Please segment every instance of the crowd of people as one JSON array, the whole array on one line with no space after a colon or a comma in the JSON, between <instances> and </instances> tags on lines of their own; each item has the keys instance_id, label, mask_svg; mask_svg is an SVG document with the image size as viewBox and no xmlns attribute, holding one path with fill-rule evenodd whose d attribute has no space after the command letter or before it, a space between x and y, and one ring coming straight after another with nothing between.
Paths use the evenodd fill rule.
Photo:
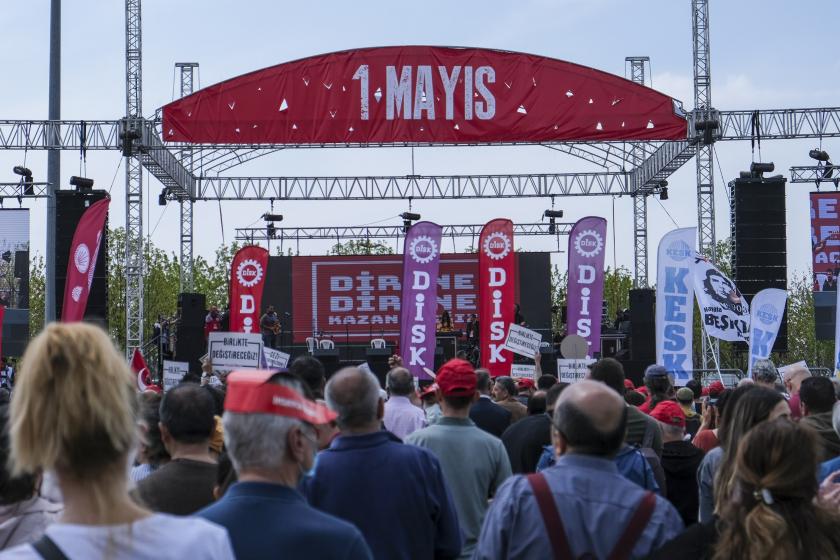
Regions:
<instances>
[{"instance_id":1,"label":"crowd of people","mask_svg":"<svg viewBox=\"0 0 840 560\"><path fill-rule=\"evenodd\" d=\"M678 389L663 366L648 366L641 386L635 387L618 361L608 358L594 362L585 380L568 385L547 374L533 380L496 377L458 358L441 365L432 385L420 387L395 355L383 389L370 370L348 366L327 378L322 364L312 356L297 357L286 370L215 373L216 383L192 376L164 394L138 391L129 367L103 331L86 324L50 324L31 343L21 361L10 403L0 404L0 559L319 558L363 559L486 558L828 559L840 557L840 411L837 380L812 376L805 367L788 367L781 376L771 362L762 360L736 388L693 381Z\"/></svg>"}]
</instances>

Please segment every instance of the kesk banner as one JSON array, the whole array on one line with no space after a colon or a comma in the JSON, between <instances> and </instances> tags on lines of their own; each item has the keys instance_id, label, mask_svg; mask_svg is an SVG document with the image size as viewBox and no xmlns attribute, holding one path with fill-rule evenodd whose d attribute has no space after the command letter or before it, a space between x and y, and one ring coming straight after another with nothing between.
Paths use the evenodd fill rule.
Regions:
<instances>
[{"instance_id":1,"label":"kesk banner","mask_svg":"<svg viewBox=\"0 0 840 560\"><path fill-rule=\"evenodd\" d=\"M269 254L267 250L258 246L246 246L239 250L233 258L231 267L230 332L259 333L259 320L261 312L261 300L266 274Z\"/></svg>"},{"instance_id":2,"label":"kesk banner","mask_svg":"<svg viewBox=\"0 0 840 560\"><path fill-rule=\"evenodd\" d=\"M749 348L749 358L748 375L752 374L752 367L757 360L769 358L774 343L780 327L785 309L787 294L785 290L770 288L759 291L752 299L751 306Z\"/></svg>"},{"instance_id":3,"label":"kesk banner","mask_svg":"<svg viewBox=\"0 0 840 560\"><path fill-rule=\"evenodd\" d=\"M509 326L514 320L515 274L513 228L513 222L507 219L496 219L489 222L483 227L479 241L479 312L481 365L488 369L493 377L510 374L513 357L511 351L503 349Z\"/></svg>"},{"instance_id":4,"label":"kesk banner","mask_svg":"<svg viewBox=\"0 0 840 560\"><path fill-rule=\"evenodd\" d=\"M589 346L588 356L593 357L596 352L600 352L601 322L604 282L604 270L606 227L607 223L605 219L598 217L585 217L578 221L572 228L569 239L569 264L567 302L567 333L576 334L586 339Z\"/></svg>"},{"instance_id":5,"label":"kesk banner","mask_svg":"<svg viewBox=\"0 0 840 560\"><path fill-rule=\"evenodd\" d=\"M693 363L692 357L693 299L692 267L694 263L696 228L683 228L670 231L661 240L658 247L657 268L656 321L656 361L674 375L675 385L685 385L692 375Z\"/></svg>"},{"instance_id":6,"label":"kesk banner","mask_svg":"<svg viewBox=\"0 0 840 560\"><path fill-rule=\"evenodd\" d=\"M706 258L695 252L694 277L694 290L697 298L701 316L701 321L708 335L722 340L747 342L749 337L750 311L748 303L732 281L727 277Z\"/></svg>"},{"instance_id":7,"label":"kesk banner","mask_svg":"<svg viewBox=\"0 0 840 560\"><path fill-rule=\"evenodd\" d=\"M403 255L403 273L402 277L400 349L405 367L418 379L431 379L424 368L434 370L434 363L436 340L437 290L442 230L441 226L430 222L418 222L411 227L405 239Z\"/></svg>"},{"instance_id":8,"label":"kesk banner","mask_svg":"<svg viewBox=\"0 0 840 560\"><path fill-rule=\"evenodd\" d=\"M62 322L72 322L81 321L84 315L101 243L103 230L107 216L110 199L106 198L93 204L84 212L74 234L70 249L61 318Z\"/></svg>"}]
</instances>

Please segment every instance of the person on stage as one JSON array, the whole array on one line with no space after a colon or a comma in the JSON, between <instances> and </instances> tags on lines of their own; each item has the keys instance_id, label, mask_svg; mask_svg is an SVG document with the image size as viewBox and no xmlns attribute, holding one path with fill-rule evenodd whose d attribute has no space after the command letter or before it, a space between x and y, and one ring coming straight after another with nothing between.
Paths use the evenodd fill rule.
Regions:
<instances>
[{"instance_id":1,"label":"person on stage","mask_svg":"<svg viewBox=\"0 0 840 560\"><path fill-rule=\"evenodd\" d=\"M273 305L270 305L260 319L260 327L263 339L264 345L270 348L276 348L277 344L277 336L280 331L280 325L278 316Z\"/></svg>"}]
</instances>

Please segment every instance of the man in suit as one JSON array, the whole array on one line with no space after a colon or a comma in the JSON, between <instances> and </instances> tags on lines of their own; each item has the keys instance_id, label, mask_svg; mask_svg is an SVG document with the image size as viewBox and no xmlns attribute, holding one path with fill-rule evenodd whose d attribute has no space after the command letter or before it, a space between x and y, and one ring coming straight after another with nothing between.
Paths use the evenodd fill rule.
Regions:
<instances>
[{"instance_id":1,"label":"man in suit","mask_svg":"<svg viewBox=\"0 0 840 560\"><path fill-rule=\"evenodd\" d=\"M471 408L469 414L471 420L481 429L497 437L501 437L502 434L511 422L511 413L495 403L493 401L490 395L491 387L491 378L488 370L481 368L476 370L477 380L477 389L480 394L480 398Z\"/></svg>"}]
</instances>

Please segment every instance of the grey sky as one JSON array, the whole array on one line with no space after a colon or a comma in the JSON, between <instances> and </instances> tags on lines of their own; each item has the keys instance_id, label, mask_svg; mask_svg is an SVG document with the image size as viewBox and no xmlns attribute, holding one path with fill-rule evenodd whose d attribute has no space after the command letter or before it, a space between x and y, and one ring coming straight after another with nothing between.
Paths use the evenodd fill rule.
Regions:
<instances>
[{"instance_id":1,"label":"grey sky","mask_svg":"<svg viewBox=\"0 0 840 560\"><path fill-rule=\"evenodd\" d=\"M252 70L301 57L356 47L403 44L456 45L508 49L564 59L624 76L625 55L651 56L654 87L683 101L687 109L693 106L692 86L690 0L569 0L383 2L312 2L149 0L143 1L143 104L145 115L171 100L175 85L174 61L199 61L202 87ZM840 4L828 1L797 3L774 0L711 1L712 103L719 109L837 106L838 62L831 34L820 23L840 16ZM124 112L124 2L117 0L64 0L62 118L87 120L119 118ZM0 119L46 118L47 106L49 2L45 0L5 0L0 21L0 62L6 86L0 90ZM429 148L414 150L416 174L551 172L598 170L590 165L541 147ZM231 170L234 175L359 175L410 173L409 149L291 150ZM397 202L295 202L275 205L275 212L286 214L285 226L358 225L384 220L395 225L408 204ZM550 201L415 201L413 210L438 223L481 223L495 217L509 217L517 222L536 221ZM591 213L609 219L607 262L632 269L632 203L628 197L557 199L570 222ZM681 227L696 225L695 165L692 160L671 178L669 201L650 200L650 271L653 280L656 246L663 233L675 227L663 206ZM807 185L792 185L788 195L789 266L800 274L809 268ZM750 142L718 143L720 166L715 172L719 238L729 235L728 204L724 183L750 164ZM124 173L118 152L88 153L86 174L107 189L115 176L110 226L124 226ZM177 252L178 206L158 207L159 183L150 180L147 231L156 245ZM217 202L196 204L196 252L209 255L223 239ZM787 175L789 166L808 164L807 151L819 141L770 141L762 146L763 161L774 160L778 171ZM251 224L270 206L266 203L231 203L223 205L225 241L231 242L235 228ZM11 167L25 160L40 181L46 178L45 153L0 152L0 176L12 181ZM32 247L44 252L44 203L32 203ZM63 153L62 180L80 172L79 153ZM519 238L519 247L552 250L553 240ZM301 247L302 254L318 254L330 245L309 242ZM828 140L822 146L833 154L839 142ZM470 241L457 240L454 249L463 250ZM565 255L553 259L565 269Z\"/></svg>"}]
</instances>

